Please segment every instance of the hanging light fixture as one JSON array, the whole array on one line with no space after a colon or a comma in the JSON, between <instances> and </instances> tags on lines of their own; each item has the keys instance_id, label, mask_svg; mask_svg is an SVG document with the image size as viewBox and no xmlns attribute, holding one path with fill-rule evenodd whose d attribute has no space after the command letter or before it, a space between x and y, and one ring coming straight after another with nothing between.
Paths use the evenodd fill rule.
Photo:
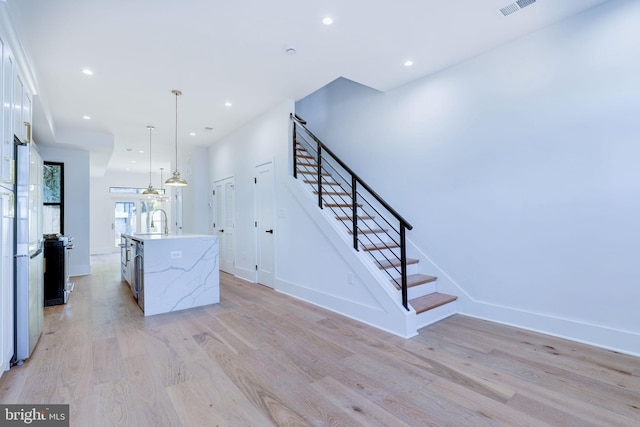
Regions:
<instances>
[{"instance_id":1,"label":"hanging light fixture","mask_svg":"<svg viewBox=\"0 0 640 427\"><path fill-rule=\"evenodd\" d=\"M152 137L151 135L152 131L154 128L154 126L148 125L147 128L149 131L149 180L150 180L148 188L144 190L142 194L149 197L158 196L159 196L159 192L153 188L151 181L152 172L151 171L151 148L152 146L151 141Z\"/></svg>"},{"instance_id":2,"label":"hanging light fixture","mask_svg":"<svg viewBox=\"0 0 640 427\"><path fill-rule=\"evenodd\" d=\"M180 173L178 171L178 156L177 158L178 151L177 147L178 141L178 97L183 93L178 90L173 90L171 91L176 97L176 115L175 138L176 166L176 167L172 177L168 179L165 183L168 186L183 187L188 185L187 181L180 177Z\"/></svg>"}]
</instances>

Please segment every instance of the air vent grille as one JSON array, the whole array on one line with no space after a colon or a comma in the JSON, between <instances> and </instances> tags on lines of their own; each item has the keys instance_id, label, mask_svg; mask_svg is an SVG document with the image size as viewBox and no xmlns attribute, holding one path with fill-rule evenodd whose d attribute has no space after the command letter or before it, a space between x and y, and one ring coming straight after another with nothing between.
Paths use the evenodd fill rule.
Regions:
<instances>
[{"instance_id":1,"label":"air vent grille","mask_svg":"<svg viewBox=\"0 0 640 427\"><path fill-rule=\"evenodd\" d=\"M521 9L532 4L536 2L536 0L517 0L516 2L517 4Z\"/></svg>"},{"instance_id":2,"label":"air vent grille","mask_svg":"<svg viewBox=\"0 0 640 427\"><path fill-rule=\"evenodd\" d=\"M500 12L505 16L507 16L518 11L519 9L519 7L514 3L512 3L500 9Z\"/></svg>"},{"instance_id":3,"label":"air vent grille","mask_svg":"<svg viewBox=\"0 0 640 427\"><path fill-rule=\"evenodd\" d=\"M507 16L519 11L523 8L528 6L536 2L536 0L518 0L515 2L509 4L498 10L504 15L502 16Z\"/></svg>"}]
</instances>

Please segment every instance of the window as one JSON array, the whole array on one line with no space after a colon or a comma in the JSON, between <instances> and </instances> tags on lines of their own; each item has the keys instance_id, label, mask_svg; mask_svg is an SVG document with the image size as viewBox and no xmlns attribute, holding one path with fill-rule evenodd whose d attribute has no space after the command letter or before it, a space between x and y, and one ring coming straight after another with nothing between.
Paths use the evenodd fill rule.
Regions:
<instances>
[{"instance_id":1,"label":"window","mask_svg":"<svg viewBox=\"0 0 640 427\"><path fill-rule=\"evenodd\" d=\"M110 193L113 193L125 195L131 195L142 194L147 188L120 187L119 187L110 187L109 190ZM160 195L164 195L166 190L162 189L156 189Z\"/></svg>"},{"instance_id":2,"label":"window","mask_svg":"<svg viewBox=\"0 0 640 427\"><path fill-rule=\"evenodd\" d=\"M55 234L57 233L64 234L64 163L44 162L43 171L43 232L46 234Z\"/></svg>"}]
</instances>

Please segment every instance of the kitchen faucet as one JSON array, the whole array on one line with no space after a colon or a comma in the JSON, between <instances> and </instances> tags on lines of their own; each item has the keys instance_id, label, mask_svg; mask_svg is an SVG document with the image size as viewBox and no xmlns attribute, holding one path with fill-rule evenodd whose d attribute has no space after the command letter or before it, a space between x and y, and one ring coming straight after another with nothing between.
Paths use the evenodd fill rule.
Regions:
<instances>
[{"instance_id":1,"label":"kitchen faucet","mask_svg":"<svg viewBox=\"0 0 640 427\"><path fill-rule=\"evenodd\" d=\"M151 212L151 222L150 226L153 227L154 227L154 221L153 216L156 211L159 211L164 214L165 220L164 234L167 235L169 234L168 224L168 220L166 212L162 209L157 209ZM162 219L161 217L161 221L162 223Z\"/></svg>"}]
</instances>

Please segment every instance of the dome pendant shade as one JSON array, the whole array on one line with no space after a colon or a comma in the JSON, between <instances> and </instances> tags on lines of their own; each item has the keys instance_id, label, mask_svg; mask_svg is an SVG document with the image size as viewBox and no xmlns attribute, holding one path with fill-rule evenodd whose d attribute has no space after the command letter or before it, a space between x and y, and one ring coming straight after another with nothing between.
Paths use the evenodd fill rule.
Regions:
<instances>
[{"instance_id":1,"label":"dome pendant shade","mask_svg":"<svg viewBox=\"0 0 640 427\"><path fill-rule=\"evenodd\" d=\"M152 148L151 139L151 133L154 128L154 126L148 125L147 128L149 131L149 177L150 181L149 185L147 189L143 191L143 195L152 197L155 196L159 196L159 192L153 188L151 181L151 175L152 177L151 168L151 146Z\"/></svg>"},{"instance_id":2,"label":"dome pendant shade","mask_svg":"<svg viewBox=\"0 0 640 427\"><path fill-rule=\"evenodd\" d=\"M153 188L154 187L150 184L147 189L142 192L143 195L154 196L158 196L159 194L159 192Z\"/></svg>"},{"instance_id":3,"label":"dome pendant shade","mask_svg":"<svg viewBox=\"0 0 640 427\"><path fill-rule=\"evenodd\" d=\"M183 187L188 185L187 181L181 178L178 169L178 106L178 97L183 93L178 90L173 90L171 91L176 97L176 114L175 137L175 158L176 168L174 172L172 177L168 179L165 183L168 186Z\"/></svg>"},{"instance_id":4,"label":"dome pendant shade","mask_svg":"<svg viewBox=\"0 0 640 427\"><path fill-rule=\"evenodd\" d=\"M183 187L188 185L188 184L185 180L180 177L180 173L177 170L173 172L173 176L164 182L168 186Z\"/></svg>"}]
</instances>

